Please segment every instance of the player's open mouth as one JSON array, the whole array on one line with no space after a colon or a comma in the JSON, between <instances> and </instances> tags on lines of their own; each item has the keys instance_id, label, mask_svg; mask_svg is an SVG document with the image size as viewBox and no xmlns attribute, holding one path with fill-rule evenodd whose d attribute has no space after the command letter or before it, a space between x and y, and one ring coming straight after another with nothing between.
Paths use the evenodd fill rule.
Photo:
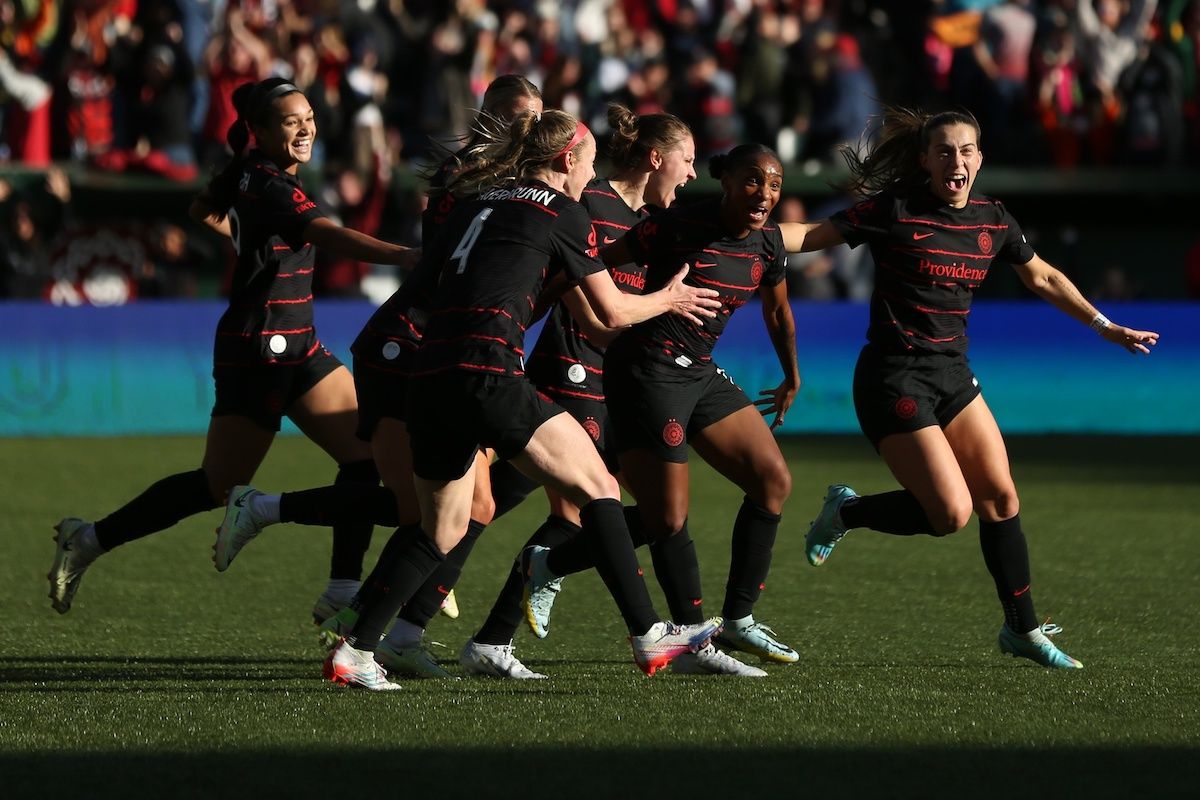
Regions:
<instances>
[{"instance_id":1,"label":"player's open mouth","mask_svg":"<svg viewBox=\"0 0 1200 800\"><path fill-rule=\"evenodd\" d=\"M748 214L751 221L756 224L760 224L765 222L769 214L769 208L765 205L760 205L749 208Z\"/></svg>"},{"instance_id":2,"label":"player's open mouth","mask_svg":"<svg viewBox=\"0 0 1200 800\"><path fill-rule=\"evenodd\" d=\"M967 176L962 173L955 173L948 176L945 182L947 187L953 192L960 192L966 187L967 181Z\"/></svg>"},{"instance_id":3,"label":"player's open mouth","mask_svg":"<svg viewBox=\"0 0 1200 800\"><path fill-rule=\"evenodd\" d=\"M305 139L301 140L295 140L292 145L292 148L299 153L308 154L311 149L311 140Z\"/></svg>"}]
</instances>

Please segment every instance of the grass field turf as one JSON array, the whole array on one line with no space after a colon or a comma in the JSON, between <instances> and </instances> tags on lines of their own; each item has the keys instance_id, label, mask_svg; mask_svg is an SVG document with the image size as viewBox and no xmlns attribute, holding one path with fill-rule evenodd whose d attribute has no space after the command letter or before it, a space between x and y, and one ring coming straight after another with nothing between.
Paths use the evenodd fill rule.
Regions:
<instances>
[{"instance_id":1,"label":"grass field turf","mask_svg":"<svg viewBox=\"0 0 1200 800\"><path fill-rule=\"evenodd\" d=\"M615 607L593 573L567 580L547 641L519 632L518 654L552 680L525 684L473 678L455 682L406 681L404 691L377 696L324 684L308 610L324 584L330 537L325 530L280 525L249 546L227 574L216 574L209 559L216 511L106 556L89 571L69 615L57 616L45 596L53 523L66 514L98 517L162 476L195 467L203 443L195 438L0 441L4 520L0 602L8 627L0 661L0 794L6 796L319 795L644 797L700 794L923 797L944 796L1192 797L1200 783L1200 670L1197 439L1040 438L1009 442L1032 554L1036 606L1066 627L1058 642L1087 666L1082 672L1053 672L999 655L994 641L1001 617L978 548L975 524L948 540L854 532L820 570L803 561L803 534L830 480L847 480L862 493L893 488L885 468L861 438L811 438L785 442L795 481L759 615L802 653L798 666L770 666L767 680L661 675L648 681L633 667ZM456 651L482 620L520 543L545 515L545 502L537 495L485 533L459 586L462 619L435 619L428 636L449 646L433 650L457 672ZM729 529L741 495L698 463L693 468L692 534L698 543L710 611L718 614L728 560ZM255 482L268 490L319 485L334 476L330 464L310 443L280 438ZM387 536L377 529L372 557Z\"/></svg>"}]
</instances>

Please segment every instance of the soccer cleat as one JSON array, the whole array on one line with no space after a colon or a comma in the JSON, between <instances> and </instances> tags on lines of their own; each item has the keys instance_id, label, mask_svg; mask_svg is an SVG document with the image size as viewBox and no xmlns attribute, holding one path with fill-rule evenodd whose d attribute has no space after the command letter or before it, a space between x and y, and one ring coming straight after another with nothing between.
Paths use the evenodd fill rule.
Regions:
<instances>
[{"instance_id":1,"label":"soccer cleat","mask_svg":"<svg viewBox=\"0 0 1200 800\"><path fill-rule=\"evenodd\" d=\"M359 615L357 611L347 607L333 614L319 624L318 637L320 645L323 649L328 650L336 646L341 639L349 634L357 622Z\"/></svg>"},{"instance_id":2,"label":"soccer cleat","mask_svg":"<svg viewBox=\"0 0 1200 800\"><path fill-rule=\"evenodd\" d=\"M56 543L56 550L51 570L47 575L50 586L49 596L54 610L63 615L69 611L83 575L92 560L85 557L80 548L79 538L92 523L78 518L63 518L55 527L56 533L53 538Z\"/></svg>"},{"instance_id":3,"label":"soccer cleat","mask_svg":"<svg viewBox=\"0 0 1200 800\"><path fill-rule=\"evenodd\" d=\"M534 545L526 548L520 555L521 572L526 578L523 599L523 604L527 621L532 631L540 638L547 638L551 611L557 596L561 589L562 578L553 575L546 564L547 558L550 552L549 548Z\"/></svg>"},{"instance_id":4,"label":"soccer cleat","mask_svg":"<svg viewBox=\"0 0 1200 800\"><path fill-rule=\"evenodd\" d=\"M253 514L251 500L262 493L249 486L240 485L232 488L229 493L224 517L216 532L217 536L213 552L213 561L217 571L225 571L243 547L258 534L267 525Z\"/></svg>"},{"instance_id":5,"label":"soccer cleat","mask_svg":"<svg viewBox=\"0 0 1200 800\"><path fill-rule=\"evenodd\" d=\"M694 653L684 653L677 657L671 664L672 671L680 674L703 675L713 674L720 675L730 675L742 677L766 677L769 673L759 668L746 664L719 650L711 644Z\"/></svg>"},{"instance_id":6,"label":"soccer cleat","mask_svg":"<svg viewBox=\"0 0 1200 800\"><path fill-rule=\"evenodd\" d=\"M822 509L817 518L813 520L806 535L806 555L811 565L820 566L826 561L839 541L846 535L847 529L841 521L840 512L843 504L848 500L858 496L848 485L829 485Z\"/></svg>"},{"instance_id":7,"label":"soccer cleat","mask_svg":"<svg viewBox=\"0 0 1200 800\"><path fill-rule=\"evenodd\" d=\"M323 674L326 679L336 684L362 688L375 691L399 690L401 686L387 681L386 670L376 662L372 653L355 649L342 638L324 661Z\"/></svg>"},{"instance_id":8,"label":"soccer cleat","mask_svg":"<svg viewBox=\"0 0 1200 800\"><path fill-rule=\"evenodd\" d=\"M1063 669L1083 669L1083 664L1060 650L1044 635L1045 625L1037 631L1036 641L1027 639L1011 631L1005 624L999 632L998 643L1001 652L1028 659L1048 668Z\"/></svg>"},{"instance_id":9,"label":"soccer cleat","mask_svg":"<svg viewBox=\"0 0 1200 800\"><path fill-rule=\"evenodd\" d=\"M440 613L450 619L458 619L460 612L454 591L452 588L443 599L439 607Z\"/></svg>"},{"instance_id":10,"label":"soccer cleat","mask_svg":"<svg viewBox=\"0 0 1200 800\"><path fill-rule=\"evenodd\" d=\"M722 629L722 618L714 617L703 623L681 626L665 621L656 622L644 635L629 637L637 666L648 676L653 676L657 670L665 666L678 656L688 652L695 653L708 645L713 637Z\"/></svg>"},{"instance_id":11,"label":"soccer cleat","mask_svg":"<svg viewBox=\"0 0 1200 800\"><path fill-rule=\"evenodd\" d=\"M736 650L759 656L762 660L788 664L797 662L799 657L796 651L775 639L776 633L764 624L755 622L751 615L740 620L727 623L721 634L715 638L715 643L728 650Z\"/></svg>"},{"instance_id":12,"label":"soccer cleat","mask_svg":"<svg viewBox=\"0 0 1200 800\"><path fill-rule=\"evenodd\" d=\"M548 679L546 675L529 670L515 655L512 642L506 645L494 645L477 643L474 639L470 639L459 654L459 662L470 674L501 678L506 678L522 680L533 680Z\"/></svg>"},{"instance_id":13,"label":"soccer cleat","mask_svg":"<svg viewBox=\"0 0 1200 800\"><path fill-rule=\"evenodd\" d=\"M402 674L423 678L456 678L440 666L422 642L415 642L403 647L395 647L384 640L378 646L375 657L378 662L393 674Z\"/></svg>"}]
</instances>

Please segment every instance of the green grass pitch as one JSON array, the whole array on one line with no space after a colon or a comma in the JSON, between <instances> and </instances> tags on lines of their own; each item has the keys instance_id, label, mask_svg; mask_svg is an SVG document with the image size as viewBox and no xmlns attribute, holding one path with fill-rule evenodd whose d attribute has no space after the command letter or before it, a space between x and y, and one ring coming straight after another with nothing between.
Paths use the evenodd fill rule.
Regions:
<instances>
[{"instance_id":1,"label":"green grass pitch","mask_svg":"<svg viewBox=\"0 0 1200 800\"><path fill-rule=\"evenodd\" d=\"M605 797L731 796L736 797L1195 797L1200 779L1200 476L1197 439L1019 438L1009 443L1032 554L1036 607L1066 628L1058 643L1087 666L1082 672L1053 672L999 654L994 640L1002 619L978 549L976 526L945 540L854 531L820 570L803 561L803 535L828 482L847 481L862 493L894 488L885 468L862 439L807 437L785 442L794 478L769 583L756 613L802 654L797 666L769 666L767 680L661 675L647 680L634 668L615 607L593 573L570 578L565 585L547 641L519 632L518 654L551 681L406 681L403 691L379 696L324 684L308 609L324 585L330 541L326 530L279 525L247 548L227 574L212 569L210 547L220 512L210 512L106 556L89 571L68 616L50 610L44 576L52 558L51 525L64 515L102 516L165 474L196 467L203 442L182 438L0 441L1 515L0 604L6 625L0 659L0 793L5 797L212 796ZM459 586L460 620L435 619L428 638L448 645L434 650L457 673L456 651L482 620L516 550L545 514L545 500L536 495L484 534ZM698 463L693 466L692 532L699 545L709 610L719 612L738 491ZM273 490L321 485L333 477L333 467L310 443L287 437L278 441L255 484ZM388 533L377 529L371 559Z\"/></svg>"}]
</instances>

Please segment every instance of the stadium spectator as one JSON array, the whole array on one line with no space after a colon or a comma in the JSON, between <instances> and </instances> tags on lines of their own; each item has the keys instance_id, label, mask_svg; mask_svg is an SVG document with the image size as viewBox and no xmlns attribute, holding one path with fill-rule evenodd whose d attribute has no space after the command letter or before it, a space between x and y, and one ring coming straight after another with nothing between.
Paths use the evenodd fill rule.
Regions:
<instances>
[{"instance_id":1,"label":"stadium spectator","mask_svg":"<svg viewBox=\"0 0 1200 800\"><path fill-rule=\"evenodd\" d=\"M49 577L51 605L61 614L69 611L83 575L94 560L118 546L161 531L190 516L220 506L232 486L248 483L267 453L285 415L339 464L338 481L379 481L368 447L354 436L358 414L350 372L322 346L313 326L311 283L315 245L373 261L400 264L409 263L413 252L342 227L327 218L307 195L295 175L300 165L308 160L315 131L311 107L295 86L279 78L240 86L232 96L238 123L230 128L227 140L234 157L224 171L214 177L192 206L192 216L232 239L239 258L229 305L217 326L214 348L215 401L201 468L160 479L135 499L95 523L68 516L57 525L56 552ZM329 585L318 600L314 615L335 602L343 606L356 589L372 528L369 524L336 527ZM252 133L256 146L246 153Z\"/></svg>"},{"instance_id":2,"label":"stadium spectator","mask_svg":"<svg viewBox=\"0 0 1200 800\"><path fill-rule=\"evenodd\" d=\"M41 187L30 190L17 190L7 181L0 177L0 297L11 299L39 299L46 296L53 278L51 260L52 247L64 229L71 196L71 184L66 174L61 168L50 168Z\"/></svg>"},{"instance_id":3,"label":"stadium spectator","mask_svg":"<svg viewBox=\"0 0 1200 800\"><path fill-rule=\"evenodd\" d=\"M1027 547L1004 441L967 362L966 320L974 293L995 263L1011 266L1029 290L1129 352L1148 354L1159 334L1113 324L1083 297L1067 277L1036 254L1003 204L972 192L983 159L977 121L961 111L930 115L896 108L889 112L881 139L866 156L846 152L856 188L870 192L869 197L827 220L802 226L783 226L789 246L811 251L841 243L870 245L879 264L886 264L872 297L869 336L854 373L854 401L861 428L904 489L859 497L848 485L830 485L823 507L806 536L807 559L815 566L824 564L849 529L864 527L895 535L949 535L965 527L974 511L980 518L980 544L1005 617L998 639L1002 651L1053 668L1082 668L1082 664L1053 646L1034 613Z\"/></svg>"}]
</instances>

